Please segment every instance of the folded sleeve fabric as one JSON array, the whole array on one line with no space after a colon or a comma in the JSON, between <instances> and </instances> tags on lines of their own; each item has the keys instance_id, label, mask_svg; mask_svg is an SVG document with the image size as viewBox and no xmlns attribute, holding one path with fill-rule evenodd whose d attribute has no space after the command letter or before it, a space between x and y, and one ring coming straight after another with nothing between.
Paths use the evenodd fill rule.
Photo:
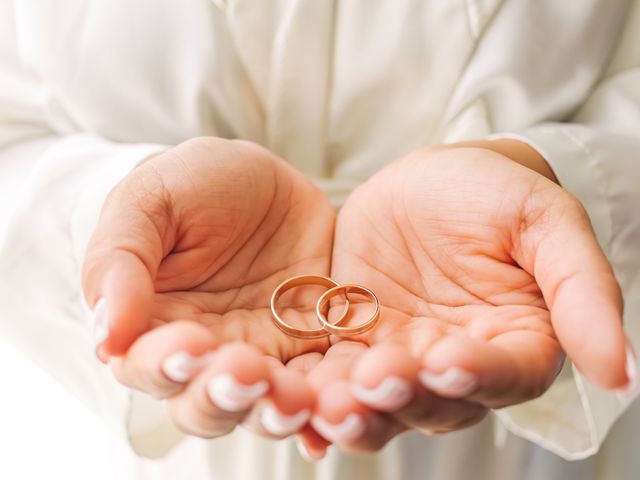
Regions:
<instances>
[{"instance_id":1,"label":"folded sleeve fabric","mask_svg":"<svg viewBox=\"0 0 640 480\"><path fill-rule=\"evenodd\" d=\"M11 181L19 184L8 198L9 188L0 191L0 201L10 209L2 214L4 226L0 232L0 301L2 308L0 332L24 353L53 375L86 405L110 423L120 436L129 437L127 427L131 392L115 382L109 370L96 361L92 345L92 328L79 285L80 259L107 193L122 177L144 158L165 148L154 144L125 145L116 144L88 135L72 135L61 138L49 137L20 143L0 151L0 175L3 183ZM6 166L15 163L30 164L20 180L13 171L8 177Z\"/></svg>"},{"instance_id":2,"label":"folded sleeve fabric","mask_svg":"<svg viewBox=\"0 0 640 480\"><path fill-rule=\"evenodd\" d=\"M126 428L130 404L130 392L114 381L108 369L97 362L92 347L92 333L79 285L79 260L108 191L129 171L149 155L168 148L158 144L121 144L86 133L61 133L52 130L39 106L42 90L37 81L20 63L11 1L0 3L0 171L0 333L62 383L86 405L109 422L116 432L126 439L131 433Z\"/></svg>"}]
</instances>

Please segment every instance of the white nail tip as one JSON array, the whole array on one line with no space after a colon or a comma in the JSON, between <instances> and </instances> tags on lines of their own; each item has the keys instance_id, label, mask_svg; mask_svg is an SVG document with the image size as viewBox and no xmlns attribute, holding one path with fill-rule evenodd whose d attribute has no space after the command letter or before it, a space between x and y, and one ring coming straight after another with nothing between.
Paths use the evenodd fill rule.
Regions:
<instances>
[{"instance_id":1,"label":"white nail tip","mask_svg":"<svg viewBox=\"0 0 640 480\"><path fill-rule=\"evenodd\" d=\"M162 364L162 370L167 377L171 380L178 383L184 383L191 379L195 372L206 365L211 358L212 351L201 356L193 356L186 352L176 352L165 359Z\"/></svg>"},{"instance_id":2,"label":"white nail tip","mask_svg":"<svg viewBox=\"0 0 640 480\"><path fill-rule=\"evenodd\" d=\"M629 381L626 386L616 391L618 398L622 401L631 401L640 391L640 382L638 376L637 361L633 351L629 348L627 348L626 357L626 371Z\"/></svg>"},{"instance_id":3,"label":"white nail tip","mask_svg":"<svg viewBox=\"0 0 640 480\"><path fill-rule=\"evenodd\" d=\"M298 431L309 419L311 413L309 409L304 409L293 415L286 415L280 412L272 405L268 405L263 411L261 418L262 425L271 434L280 436L283 435L288 435Z\"/></svg>"},{"instance_id":4,"label":"white nail tip","mask_svg":"<svg viewBox=\"0 0 640 480\"><path fill-rule=\"evenodd\" d=\"M216 376L212 379L207 387L210 398L221 409L232 412L238 412L247 410L255 401L266 393L268 389L268 385L267 381L263 380L251 385L245 385L238 383L234 376L228 373Z\"/></svg>"},{"instance_id":5,"label":"white nail tip","mask_svg":"<svg viewBox=\"0 0 640 480\"><path fill-rule=\"evenodd\" d=\"M365 422L361 416L355 413L350 413L340 424L332 424L320 417L313 417L312 422L313 427L324 437L328 440L340 442L346 442L353 441L362 436L366 428Z\"/></svg>"},{"instance_id":6,"label":"white nail tip","mask_svg":"<svg viewBox=\"0 0 640 480\"><path fill-rule=\"evenodd\" d=\"M301 440L296 439L296 445L299 453L306 461L310 462L314 462L320 460L324 457L324 453L320 452L314 456L312 455Z\"/></svg>"},{"instance_id":7,"label":"white nail tip","mask_svg":"<svg viewBox=\"0 0 640 480\"><path fill-rule=\"evenodd\" d=\"M377 387L370 389L354 384L351 387L352 392L357 399L369 405L386 410L396 410L404 406L411 400L413 393L411 385L408 381L399 377L386 377Z\"/></svg>"},{"instance_id":8,"label":"white nail tip","mask_svg":"<svg viewBox=\"0 0 640 480\"><path fill-rule=\"evenodd\" d=\"M303 458L304 459L309 462L313 462L314 460L310 455L302 441L301 441L297 439L296 441L296 445L299 453Z\"/></svg>"},{"instance_id":9,"label":"white nail tip","mask_svg":"<svg viewBox=\"0 0 640 480\"><path fill-rule=\"evenodd\" d=\"M93 334L95 347L98 348L107 338L109 334L109 320L106 299L102 298L96 303L94 310L94 315Z\"/></svg>"},{"instance_id":10,"label":"white nail tip","mask_svg":"<svg viewBox=\"0 0 640 480\"><path fill-rule=\"evenodd\" d=\"M457 397L463 397L470 394L477 388L478 382L476 376L463 369L456 367L452 367L441 373L437 374L425 371L420 372L419 378L425 387L439 394Z\"/></svg>"}]
</instances>

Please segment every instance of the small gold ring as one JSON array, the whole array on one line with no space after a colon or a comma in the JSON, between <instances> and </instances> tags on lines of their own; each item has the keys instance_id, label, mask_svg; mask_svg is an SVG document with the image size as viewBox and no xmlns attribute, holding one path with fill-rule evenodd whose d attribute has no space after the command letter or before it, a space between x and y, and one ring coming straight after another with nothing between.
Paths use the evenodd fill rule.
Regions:
<instances>
[{"instance_id":1,"label":"small gold ring","mask_svg":"<svg viewBox=\"0 0 640 480\"><path fill-rule=\"evenodd\" d=\"M271 303L272 319L274 323L280 330L289 335L296 338L307 339L313 339L322 338L327 336L331 333L323 328L313 329L299 329L291 326L284 321L278 314L276 308L276 304L279 298L287 291L297 286L310 285L317 285L329 288L336 287L340 285L330 278L319 275L301 275L290 278L281 283L274 291L271 297ZM349 306L349 302L347 298L345 307L341 316L335 323L337 326L345 320Z\"/></svg>"},{"instance_id":2,"label":"small gold ring","mask_svg":"<svg viewBox=\"0 0 640 480\"><path fill-rule=\"evenodd\" d=\"M369 289L359 285L347 284L349 285L339 285L331 288L322 294L317 303L316 308L316 313L325 330L335 335L342 336L349 336L361 334L374 327L380 316L380 304L376 295ZM347 302L345 311L340 319L333 324L328 321L322 310L330 299L343 293L348 302L348 294L353 293L364 295L370 297L375 306L375 310L373 314L367 321L360 325L353 327L342 327L338 325L344 320L348 306Z\"/></svg>"}]
</instances>

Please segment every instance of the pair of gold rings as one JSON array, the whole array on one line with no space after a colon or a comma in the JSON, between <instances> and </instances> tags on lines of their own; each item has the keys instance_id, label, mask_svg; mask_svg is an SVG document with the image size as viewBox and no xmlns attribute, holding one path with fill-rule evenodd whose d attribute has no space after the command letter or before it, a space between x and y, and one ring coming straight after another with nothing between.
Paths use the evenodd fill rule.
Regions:
<instances>
[{"instance_id":1,"label":"pair of gold rings","mask_svg":"<svg viewBox=\"0 0 640 480\"><path fill-rule=\"evenodd\" d=\"M362 286L353 284L341 285L329 278L319 275L299 275L291 278L281 283L274 291L271 297L271 308L274 324L282 331L292 337L304 339L316 339L325 337L331 334L342 336L352 336L362 334L375 326L380 316L380 306L377 296L370 290ZM284 321L278 313L276 307L277 302L284 293L292 288L306 285L317 285L329 288L320 297L316 304L316 315L321 326L316 329L301 329L293 327ZM354 327L340 326L347 318L350 304L348 297L350 293L363 295L371 299L374 305L374 313L363 323ZM330 323L325 314L324 310L331 298L339 295L343 295L346 301L343 312L337 321Z\"/></svg>"}]
</instances>

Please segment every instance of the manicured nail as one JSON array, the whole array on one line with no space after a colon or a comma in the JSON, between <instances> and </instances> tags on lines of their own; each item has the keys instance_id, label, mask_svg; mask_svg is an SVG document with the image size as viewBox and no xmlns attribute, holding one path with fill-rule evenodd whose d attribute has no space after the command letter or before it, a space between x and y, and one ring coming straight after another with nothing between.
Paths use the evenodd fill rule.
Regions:
<instances>
[{"instance_id":1,"label":"manicured nail","mask_svg":"<svg viewBox=\"0 0 640 480\"><path fill-rule=\"evenodd\" d=\"M109 335L109 325L110 321L107 303L105 298L99 299L94 308L94 320L93 329L94 343L96 350L99 348Z\"/></svg>"},{"instance_id":2,"label":"manicured nail","mask_svg":"<svg viewBox=\"0 0 640 480\"><path fill-rule=\"evenodd\" d=\"M626 371L628 379L627 385L617 390L616 393L619 399L623 401L628 401L634 398L640 391L640 382L638 378L637 360L633 350L629 347L627 347L626 354Z\"/></svg>"},{"instance_id":3,"label":"manicured nail","mask_svg":"<svg viewBox=\"0 0 640 480\"><path fill-rule=\"evenodd\" d=\"M213 351L200 356L193 356L186 352L180 351L168 356L162 363L161 368L165 375L171 380L178 383L184 383L191 379L194 374L203 367L206 366L213 356Z\"/></svg>"},{"instance_id":4,"label":"manicured nail","mask_svg":"<svg viewBox=\"0 0 640 480\"><path fill-rule=\"evenodd\" d=\"M441 373L435 373L424 370L420 372L419 377L424 386L438 394L453 397L463 397L468 395L474 391L478 385L478 381L476 376L463 369L456 367L452 367Z\"/></svg>"},{"instance_id":5,"label":"manicured nail","mask_svg":"<svg viewBox=\"0 0 640 480\"><path fill-rule=\"evenodd\" d=\"M245 385L238 382L232 374L228 373L224 373L217 376L212 379L207 387L210 398L221 409L231 412L238 412L247 410L256 400L264 395L268 389L268 381L262 380L251 385Z\"/></svg>"},{"instance_id":6,"label":"manicured nail","mask_svg":"<svg viewBox=\"0 0 640 480\"><path fill-rule=\"evenodd\" d=\"M306 424L310 417L311 413L309 409L304 409L293 415L288 415L281 413L274 405L270 404L263 410L261 417L261 423L268 432L274 435L281 436L289 435L296 432Z\"/></svg>"},{"instance_id":7,"label":"manicured nail","mask_svg":"<svg viewBox=\"0 0 640 480\"><path fill-rule=\"evenodd\" d=\"M320 434L328 440L336 442L348 442L353 441L362 436L366 428L363 418L358 414L354 413L350 413L340 424L333 424L318 416L312 417L312 425Z\"/></svg>"},{"instance_id":8,"label":"manicured nail","mask_svg":"<svg viewBox=\"0 0 640 480\"><path fill-rule=\"evenodd\" d=\"M297 448L300 454L305 460L309 462L313 462L318 461L324 458L326 454L326 450L320 450L308 449L305 445L300 439L296 439Z\"/></svg>"},{"instance_id":9,"label":"manicured nail","mask_svg":"<svg viewBox=\"0 0 640 480\"><path fill-rule=\"evenodd\" d=\"M388 411L396 410L406 405L411 399L413 395L413 391L411 385L407 380L394 376L385 378L378 386L370 389L356 384L351 385L352 392L356 398L364 403L374 407Z\"/></svg>"}]
</instances>

